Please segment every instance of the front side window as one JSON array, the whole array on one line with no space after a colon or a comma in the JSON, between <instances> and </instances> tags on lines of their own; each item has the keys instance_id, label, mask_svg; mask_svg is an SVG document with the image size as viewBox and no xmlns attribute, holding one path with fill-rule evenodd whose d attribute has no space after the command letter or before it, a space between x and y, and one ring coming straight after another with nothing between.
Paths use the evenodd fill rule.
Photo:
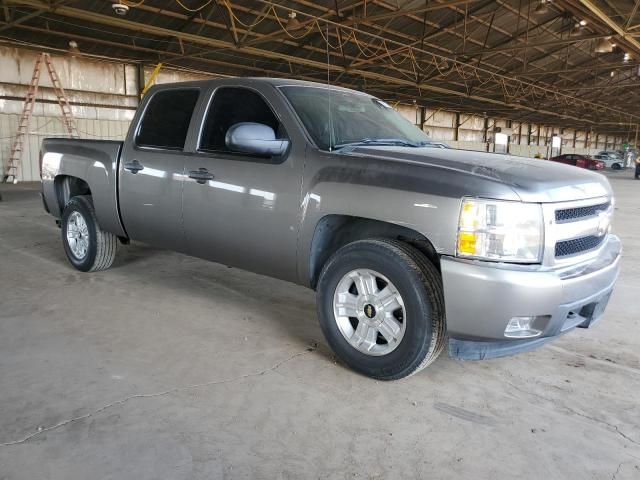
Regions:
<instances>
[{"instance_id":1,"label":"front side window","mask_svg":"<svg viewBox=\"0 0 640 480\"><path fill-rule=\"evenodd\" d=\"M266 125L273 129L277 138L284 138L284 132L277 118L265 101L259 94L246 88L228 87L223 87L216 90L204 122L199 148L201 151L220 152L230 152L225 141L226 134L231 126L244 122L251 122Z\"/></svg>"},{"instance_id":2,"label":"front side window","mask_svg":"<svg viewBox=\"0 0 640 480\"><path fill-rule=\"evenodd\" d=\"M136 144L140 146L176 150L183 150L190 122L200 91L196 89L172 89L158 92L151 98L140 123L136 138Z\"/></svg>"},{"instance_id":3,"label":"front side window","mask_svg":"<svg viewBox=\"0 0 640 480\"><path fill-rule=\"evenodd\" d=\"M413 147L434 146L427 135L384 102L374 97L356 92L339 89L302 86L287 86L279 88L288 100L317 146L324 151L352 144L360 144L397 145Z\"/></svg>"}]
</instances>

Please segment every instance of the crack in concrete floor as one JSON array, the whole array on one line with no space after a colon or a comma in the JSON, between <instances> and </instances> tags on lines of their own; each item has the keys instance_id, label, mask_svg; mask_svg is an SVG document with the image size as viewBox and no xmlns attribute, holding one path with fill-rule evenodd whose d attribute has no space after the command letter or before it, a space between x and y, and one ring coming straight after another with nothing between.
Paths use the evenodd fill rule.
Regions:
<instances>
[{"instance_id":1,"label":"crack in concrete floor","mask_svg":"<svg viewBox=\"0 0 640 480\"><path fill-rule=\"evenodd\" d=\"M309 354L316 350L316 346L311 346L303 351L297 352L278 362L270 367L257 372L245 374L221 380L215 380L202 383L194 384L168 389L163 391L144 394L133 394L105 405L91 412L65 420L45 428L40 428L36 431L31 433L20 439L8 442L0 443L0 447L5 447L23 444L36 437L44 433L52 431L78 421L90 418L109 409L126 403L131 400L141 398L151 398L163 396L178 392L235 382L249 378L261 376L271 372L275 371L283 365L301 356Z\"/></svg>"},{"instance_id":2,"label":"crack in concrete floor","mask_svg":"<svg viewBox=\"0 0 640 480\"><path fill-rule=\"evenodd\" d=\"M587 415L563 404L561 408L575 415L592 421L593 422L609 427L610 431L614 432L633 444L640 445L639 441L635 440L620 430L619 426L598 418ZM537 393L531 392L518 386L511 382L506 382L507 385L522 393L532 396L550 403L557 403L552 399L544 396Z\"/></svg>"}]
</instances>

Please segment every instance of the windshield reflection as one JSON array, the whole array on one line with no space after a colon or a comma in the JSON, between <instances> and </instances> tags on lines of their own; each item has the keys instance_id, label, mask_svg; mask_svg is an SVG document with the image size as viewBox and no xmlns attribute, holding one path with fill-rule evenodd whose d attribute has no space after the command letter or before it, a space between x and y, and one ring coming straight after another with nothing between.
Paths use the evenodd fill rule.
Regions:
<instances>
[{"instance_id":1,"label":"windshield reflection","mask_svg":"<svg viewBox=\"0 0 640 480\"><path fill-rule=\"evenodd\" d=\"M323 150L331 150L360 145L390 145L414 148L428 146L433 144L427 135L397 112L385 102L369 95L348 90L328 87L295 85L279 87L288 100L318 147Z\"/></svg>"}]
</instances>

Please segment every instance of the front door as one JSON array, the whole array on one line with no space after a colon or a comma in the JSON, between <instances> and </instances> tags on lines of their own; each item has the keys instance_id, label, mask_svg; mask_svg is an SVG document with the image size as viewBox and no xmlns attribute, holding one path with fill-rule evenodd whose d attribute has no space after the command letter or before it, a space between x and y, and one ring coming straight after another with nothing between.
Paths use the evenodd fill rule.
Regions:
<instances>
[{"instance_id":1,"label":"front door","mask_svg":"<svg viewBox=\"0 0 640 480\"><path fill-rule=\"evenodd\" d=\"M185 165L184 200L184 226L190 254L233 266L289 280L296 280L296 242L298 230L300 206L301 170L304 158L304 144L292 142L289 151L281 157L261 157L231 152L225 145L225 134L231 126L241 122L261 123L273 128L279 138L289 138L282 123L261 92L247 88L225 86L216 88L206 113L197 152L188 158Z\"/></svg>"},{"instance_id":2,"label":"front door","mask_svg":"<svg viewBox=\"0 0 640 480\"><path fill-rule=\"evenodd\" d=\"M126 232L131 239L178 251L185 251L185 242L182 224L182 188L184 177L184 147L191 120L200 91L195 88L176 88L162 90L152 95L143 106L143 113L136 129L132 127L121 157L119 169L119 195L122 219Z\"/></svg>"}]
</instances>

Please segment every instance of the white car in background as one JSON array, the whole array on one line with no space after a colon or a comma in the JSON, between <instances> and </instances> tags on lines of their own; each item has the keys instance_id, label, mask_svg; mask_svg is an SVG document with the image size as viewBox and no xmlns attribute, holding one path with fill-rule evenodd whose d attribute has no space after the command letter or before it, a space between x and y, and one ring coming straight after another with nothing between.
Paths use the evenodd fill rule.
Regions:
<instances>
[{"instance_id":1,"label":"white car in background","mask_svg":"<svg viewBox=\"0 0 640 480\"><path fill-rule=\"evenodd\" d=\"M605 163L606 168L609 168L615 170L619 170L623 168L625 164L624 159L615 152L606 152L604 151L599 153L592 158L594 158L601 161Z\"/></svg>"}]
</instances>

